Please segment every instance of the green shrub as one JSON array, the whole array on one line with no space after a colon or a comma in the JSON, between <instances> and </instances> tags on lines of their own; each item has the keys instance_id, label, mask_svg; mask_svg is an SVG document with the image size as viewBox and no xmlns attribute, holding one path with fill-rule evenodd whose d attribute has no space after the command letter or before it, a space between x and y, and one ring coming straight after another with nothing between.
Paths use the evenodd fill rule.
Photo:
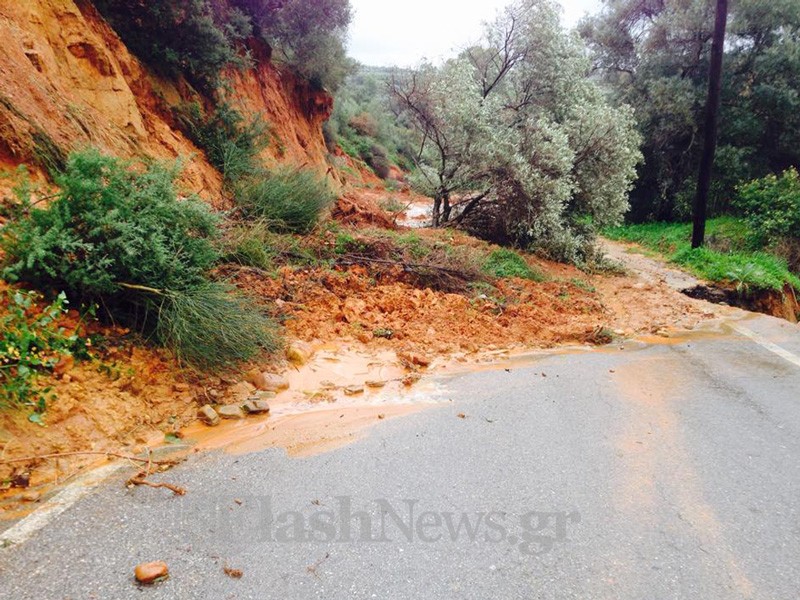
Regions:
<instances>
[{"instance_id":1,"label":"green shrub","mask_svg":"<svg viewBox=\"0 0 800 600\"><path fill-rule=\"evenodd\" d=\"M490 254L485 261L483 267L483 271L492 276L502 278L515 277L537 281L541 281L544 279L543 275L529 266L522 256L512 250L506 249L497 249Z\"/></svg>"},{"instance_id":2,"label":"green shrub","mask_svg":"<svg viewBox=\"0 0 800 600\"><path fill-rule=\"evenodd\" d=\"M382 200L379 203L380 208L385 211L391 213L399 213L404 211L407 207L394 196L391 196ZM390 190L391 186L396 188L396 182L389 180L386 186L387 190ZM394 186L389 184L395 184Z\"/></svg>"},{"instance_id":3,"label":"green shrub","mask_svg":"<svg viewBox=\"0 0 800 600\"><path fill-rule=\"evenodd\" d=\"M229 184L234 184L244 177L252 175L260 169L256 157L269 143L269 127L259 116L248 121L242 114L226 102L219 103L212 114L206 114L198 102L179 106L175 112L187 136L206 153L210 163L222 173Z\"/></svg>"},{"instance_id":4,"label":"green shrub","mask_svg":"<svg viewBox=\"0 0 800 600\"><path fill-rule=\"evenodd\" d=\"M107 0L93 0L97 7L133 53L163 75L174 77L183 74L196 86L206 92L211 92L218 86L221 71L228 66L243 66L248 63L237 50L237 45L252 34L252 24L249 17L238 8L228 9L224 3L207 0Z\"/></svg>"},{"instance_id":5,"label":"green shrub","mask_svg":"<svg viewBox=\"0 0 800 600\"><path fill-rule=\"evenodd\" d=\"M52 397L51 389L40 387L37 380L40 375L51 370L65 356L88 357L89 340L74 332L68 332L58 325L59 318L66 312L67 298L62 292L51 304L43 307L39 304L41 296L34 292L16 290L7 292L6 301L0 310L0 408L31 406L40 414L45 410L47 401ZM31 417L35 421L41 417Z\"/></svg>"},{"instance_id":6,"label":"green shrub","mask_svg":"<svg viewBox=\"0 0 800 600\"><path fill-rule=\"evenodd\" d=\"M246 266L254 267L264 270L272 270L275 255L270 245L270 233L266 223L262 221L257 221L253 223L237 226L226 232L220 245L221 258L222 262L231 262Z\"/></svg>"},{"instance_id":7,"label":"green shrub","mask_svg":"<svg viewBox=\"0 0 800 600\"><path fill-rule=\"evenodd\" d=\"M252 35L259 35L286 61L303 76L319 87L335 88L349 72L352 64L346 56L344 41L351 14L348 0L230 0L226 2L214 0L94 0L97 7L132 51L154 69L167 76L185 75L194 85L207 92L212 92L220 82L220 73L227 67L248 65L250 60L242 49L245 40Z\"/></svg>"},{"instance_id":8,"label":"green shrub","mask_svg":"<svg viewBox=\"0 0 800 600\"><path fill-rule=\"evenodd\" d=\"M284 168L264 174L264 178L253 178L240 186L237 192L237 201L249 216L268 220L271 228L279 232L298 233L302 234L310 232L317 224L323 211L333 202L335 195L325 179L310 171Z\"/></svg>"},{"instance_id":9,"label":"green shrub","mask_svg":"<svg viewBox=\"0 0 800 600\"><path fill-rule=\"evenodd\" d=\"M250 304L227 293L208 281L208 272L219 256L212 241L217 237L218 220L200 200L178 200L174 185L176 169L153 163L140 168L90 150L71 155L65 172L56 179L62 192L45 208L32 207L29 198L22 197L16 216L0 233L0 246L6 254L2 276L11 281L24 281L49 290L65 290L69 296L80 301L100 304L114 320L126 323L170 348L178 357L197 367L227 366L245 357L252 357L259 346L251 338L255 332L264 339L263 347L271 347L270 322L257 311L245 320L240 313ZM216 311L214 327L196 328L211 311ZM205 356L193 349L203 346Z\"/></svg>"},{"instance_id":10,"label":"green shrub","mask_svg":"<svg viewBox=\"0 0 800 600\"><path fill-rule=\"evenodd\" d=\"M278 338L272 322L252 299L236 294L229 286L215 282L206 282L184 291L171 293L164 297L158 307L159 314L156 332L159 341L174 350L179 359L200 369L213 371L231 367L254 358L261 350L274 351L278 346Z\"/></svg>"},{"instance_id":11,"label":"green shrub","mask_svg":"<svg viewBox=\"0 0 800 600\"><path fill-rule=\"evenodd\" d=\"M0 245L7 255L2 276L10 281L25 281L43 289L62 290L83 302L124 293L123 284L143 285L160 289L181 290L202 282L217 256L211 241L216 231L217 219L202 202L195 200L178 201L174 187L175 169L155 163L137 171L130 165L92 150L71 155L66 170L56 180L62 192L45 208L31 207L29 198L20 198L21 218L12 220L3 230Z\"/></svg>"},{"instance_id":12,"label":"green shrub","mask_svg":"<svg viewBox=\"0 0 800 600\"><path fill-rule=\"evenodd\" d=\"M774 245L786 239L800 239L800 177L796 169L790 168L779 177L772 175L740 186L738 190L737 206L743 211L754 236L754 241L762 245Z\"/></svg>"},{"instance_id":13,"label":"green shrub","mask_svg":"<svg viewBox=\"0 0 800 600\"><path fill-rule=\"evenodd\" d=\"M313 2L306 0L235 0L252 18L263 39L277 50L277 55L286 61L301 75L317 87L335 91L352 69L354 62L347 58L345 45L347 29L352 17L352 13L349 0L317 0Z\"/></svg>"}]
</instances>

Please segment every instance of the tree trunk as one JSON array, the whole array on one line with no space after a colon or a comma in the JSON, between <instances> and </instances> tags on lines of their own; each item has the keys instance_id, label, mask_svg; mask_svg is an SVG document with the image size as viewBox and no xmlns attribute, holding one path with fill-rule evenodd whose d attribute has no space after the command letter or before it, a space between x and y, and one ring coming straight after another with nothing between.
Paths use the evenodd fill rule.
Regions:
<instances>
[{"instance_id":1,"label":"tree trunk","mask_svg":"<svg viewBox=\"0 0 800 600\"><path fill-rule=\"evenodd\" d=\"M437 193L434 198L434 203L432 213L432 227L439 227L440 221L440 215L442 199L441 194Z\"/></svg>"},{"instance_id":2,"label":"tree trunk","mask_svg":"<svg viewBox=\"0 0 800 600\"><path fill-rule=\"evenodd\" d=\"M443 198L442 219L442 223L449 223L450 219L452 207L450 203L449 194L445 194Z\"/></svg>"},{"instance_id":3,"label":"tree trunk","mask_svg":"<svg viewBox=\"0 0 800 600\"><path fill-rule=\"evenodd\" d=\"M705 130L705 138L701 160L697 191L694 206L692 248L698 248L704 245L708 198L717 143L718 119L721 91L725 36L727 23L728 7L728 0L717 0L715 28L712 44L708 94L706 109Z\"/></svg>"}]
</instances>

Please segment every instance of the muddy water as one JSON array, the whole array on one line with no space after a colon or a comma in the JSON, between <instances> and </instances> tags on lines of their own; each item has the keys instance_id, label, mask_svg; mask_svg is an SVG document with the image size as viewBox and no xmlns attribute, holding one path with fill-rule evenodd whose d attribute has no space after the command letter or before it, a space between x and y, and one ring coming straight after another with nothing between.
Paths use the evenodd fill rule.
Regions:
<instances>
[{"instance_id":1,"label":"muddy water","mask_svg":"<svg viewBox=\"0 0 800 600\"><path fill-rule=\"evenodd\" d=\"M460 356L435 361L428 370L436 377L425 377L411 388L402 383L408 373L392 351L372 353L345 348L321 347L308 364L286 374L291 387L271 401L271 412L269 416L232 422L228 421L214 428L197 423L182 431L184 438L196 451L217 449L236 454L248 453L271 448L284 448L290 456L301 457L329 451L360 439L372 427L386 420L411 414L448 403L446 378L457 374L504 369L526 368L547 357L588 352L635 352L653 345L677 345L702 340L721 339L729 335L731 330L727 320L716 320L695 331L678 331L617 341L605 347L583 346L562 347L550 350L526 351L492 350L468 357ZM347 395L346 389L353 386L364 391L355 395ZM371 387L367 384L381 383L381 387Z\"/></svg>"},{"instance_id":2,"label":"muddy water","mask_svg":"<svg viewBox=\"0 0 800 600\"><path fill-rule=\"evenodd\" d=\"M182 431L184 440L194 445L195 451L217 449L236 454L253 452L270 448L284 448L290 456L308 456L337 448L357 440L371 427L385 420L414 413L446 402L446 391L440 383L430 380L408 387L404 381L409 374L393 352L369 353L350 349L328 346L319 348L309 363L284 375L291 386L270 402L271 411L268 416L237 421L227 421L212 429L199 422Z\"/></svg>"}]
</instances>

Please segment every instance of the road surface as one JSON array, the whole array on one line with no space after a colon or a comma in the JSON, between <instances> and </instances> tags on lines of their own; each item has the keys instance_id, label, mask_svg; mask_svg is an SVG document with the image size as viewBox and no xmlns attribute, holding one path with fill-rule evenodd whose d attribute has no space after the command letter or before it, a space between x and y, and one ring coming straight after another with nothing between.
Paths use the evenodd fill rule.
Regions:
<instances>
[{"instance_id":1,"label":"road surface","mask_svg":"<svg viewBox=\"0 0 800 600\"><path fill-rule=\"evenodd\" d=\"M602 350L553 353L440 380L444 401L416 414L380 423L352 445L307 458L289 458L279 449L239 456L202 452L160 478L187 487L188 495L178 498L161 489L123 487L129 472L118 472L21 543L0 551L0 599L97 599L396 598L786 599L799 597L800 575L800 329L777 319L754 316L658 343L618 342ZM131 570L138 562L166 560L171 579L145 589L134 583ZM242 570L241 579L225 575L224 567Z\"/></svg>"}]
</instances>

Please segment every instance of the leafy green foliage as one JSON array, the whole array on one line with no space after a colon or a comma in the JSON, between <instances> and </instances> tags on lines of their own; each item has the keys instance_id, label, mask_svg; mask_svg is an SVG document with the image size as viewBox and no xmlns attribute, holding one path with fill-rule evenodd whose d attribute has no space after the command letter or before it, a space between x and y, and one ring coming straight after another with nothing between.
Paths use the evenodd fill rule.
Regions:
<instances>
[{"instance_id":1,"label":"leafy green foliage","mask_svg":"<svg viewBox=\"0 0 800 600\"><path fill-rule=\"evenodd\" d=\"M258 220L252 223L242 224L229 229L222 238L220 248L222 262L235 263L245 266L253 267L268 271L272 270L274 262L275 255L271 245L272 237L267 224L263 221Z\"/></svg>"},{"instance_id":2,"label":"leafy green foliage","mask_svg":"<svg viewBox=\"0 0 800 600\"><path fill-rule=\"evenodd\" d=\"M312 3L305 0L235 0L252 19L258 32L264 40L277 50L281 57L299 73L317 87L335 91L352 68L352 62L347 58L345 45L347 29L352 16L349 0L318 0Z\"/></svg>"},{"instance_id":3,"label":"leafy green foliage","mask_svg":"<svg viewBox=\"0 0 800 600\"><path fill-rule=\"evenodd\" d=\"M440 67L427 64L412 72L396 72L390 87L394 110L416 131L420 164L412 184L434 198L433 224L456 223L479 236L506 245L534 248L558 259L579 262L588 252L596 228L620 222L628 207L627 197L640 156L632 112L626 107L614 108L587 73L589 65L581 43L561 29L558 4L552 0L520 0L502 13L487 29L483 41Z\"/></svg>"},{"instance_id":4,"label":"leafy green foliage","mask_svg":"<svg viewBox=\"0 0 800 600\"><path fill-rule=\"evenodd\" d=\"M185 75L196 86L206 93L214 92L220 83L220 75L226 68L247 66L250 62L248 54L243 50L245 41L253 35L258 35L268 43L302 76L319 86L334 89L346 75L351 63L346 57L344 41L351 14L348 0L323 0L311 3L301 0L147 0L94 0L97 7L135 54L156 70L167 76Z\"/></svg>"},{"instance_id":5,"label":"leafy green foliage","mask_svg":"<svg viewBox=\"0 0 800 600\"><path fill-rule=\"evenodd\" d=\"M643 141L644 162L631 197L633 220L675 220L690 214L703 136L704 110L714 13L713 4L703 0L675 2L643 2L639 0L608 0L600 13L584 22L579 30L591 49L594 69L605 80L618 101L633 105ZM716 215L728 213L738 184L800 163L800 4L792 0L740 0L731 4L724 64L723 93L719 137L719 150L710 200L710 211Z\"/></svg>"},{"instance_id":6,"label":"leafy green foliage","mask_svg":"<svg viewBox=\"0 0 800 600\"><path fill-rule=\"evenodd\" d=\"M782 291L787 282L800 291L800 278L788 270L786 261L772 254L757 250L747 250L740 224L730 218L719 218L708 222L709 240L721 249L707 248L691 249L691 224L651 223L606 229L605 234L610 238L636 243L665 255L674 263L685 267L697 275L711 281L733 283L740 289Z\"/></svg>"},{"instance_id":7,"label":"leafy green foliage","mask_svg":"<svg viewBox=\"0 0 800 600\"><path fill-rule=\"evenodd\" d=\"M742 185L739 189L737 205L744 213L758 244L766 245L775 244L787 238L800 239L800 177L796 169L791 168L778 177L773 175Z\"/></svg>"},{"instance_id":8,"label":"leafy green foliage","mask_svg":"<svg viewBox=\"0 0 800 600\"><path fill-rule=\"evenodd\" d=\"M200 200L178 200L174 185L175 170L155 163L138 168L92 150L71 155L65 172L56 179L62 191L45 209L32 206L29 198L22 197L15 217L0 233L0 246L6 254L3 276L11 281L24 281L45 289L62 289L82 302L97 302L118 322L127 323L170 348L181 359L199 368L222 368L254 356L258 349L274 347L272 323L246 299L230 294L227 288L209 281L209 270L219 257L213 243L218 234L218 219Z\"/></svg>"},{"instance_id":9,"label":"leafy green foliage","mask_svg":"<svg viewBox=\"0 0 800 600\"><path fill-rule=\"evenodd\" d=\"M137 0L95 0L95 4L130 49L140 58L163 75L169 76L186 75L192 83L204 91L211 92L218 86L220 71L229 66L242 66L248 63L237 52L237 45L252 34L252 25L248 16L240 10L227 8L225 3L206 0L151 0L144 2Z\"/></svg>"},{"instance_id":10,"label":"leafy green foliage","mask_svg":"<svg viewBox=\"0 0 800 600\"><path fill-rule=\"evenodd\" d=\"M73 356L87 359L90 340L74 332L68 332L57 323L66 312L67 298L62 292L50 305L40 306L41 296L34 292L15 290L7 293L4 305L0 310L0 408L33 406L39 414L45 411L47 401L52 398L51 390L40 386L37 381L40 375L51 370L64 356Z\"/></svg>"},{"instance_id":11,"label":"leafy green foliage","mask_svg":"<svg viewBox=\"0 0 800 600\"><path fill-rule=\"evenodd\" d=\"M259 116L249 121L228 103L223 101L216 106L214 112L210 114L205 113L199 103L186 104L176 109L177 116L189 138L205 151L210 163L222 173L229 185L245 177L251 175L259 170L257 156L269 143L269 128Z\"/></svg>"},{"instance_id":12,"label":"leafy green foliage","mask_svg":"<svg viewBox=\"0 0 800 600\"><path fill-rule=\"evenodd\" d=\"M389 69L362 66L347 78L337 93L332 117L325 125L326 138L331 146L335 142L351 157L365 162L380 177L387 178L389 165L393 163L408 171L414 168L414 150L411 131L403 121L397 119L391 110L387 84L391 76Z\"/></svg>"},{"instance_id":13,"label":"leafy green foliage","mask_svg":"<svg viewBox=\"0 0 800 600\"><path fill-rule=\"evenodd\" d=\"M489 254L483 266L483 271L492 276L502 278L516 277L536 281L543 281L544 277L541 273L531 268L524 258L514 251L509 249L498 249Z\"/></svg>"},{"instance_id":14,"label":"leafy green foliage","mask_svg":"<svg viewBox=\"0 0 800 600\"><path fill-rule=\"evenodd\" d=\"M322 213L334 200L335 195L324 178L308 170L300 170L284 168L269 172L265 172L261 178L253 178L241 184L237 191L237 202L250 216L267 220L271 229L281 232L308 233L316 226Z\"/></svg>"},{"instance_id":15,"label":"leafy green foliage","mask_svg":"<svg viewBox=\"0 0 800 600\"><path fill-rule=\"evenodd\" d=\"M20 218L13 220L3 229L0 245L7 255L2 276L10 281L25 281L43 289L63 290L82 301L95 301L98 297L124 294L123 284L141 285L160 289L179 290L191 287L204 280L205 274L217 257L211 241L216 231L217 218L198 200L178 200L174 187L175 170L159 164L152 164L139 171L116 159L89 150L71 155L66 171L56 178L62 192L45 208L31 207L29 198L22 198L19 206Z\"/></svg>"}]
</instances>

